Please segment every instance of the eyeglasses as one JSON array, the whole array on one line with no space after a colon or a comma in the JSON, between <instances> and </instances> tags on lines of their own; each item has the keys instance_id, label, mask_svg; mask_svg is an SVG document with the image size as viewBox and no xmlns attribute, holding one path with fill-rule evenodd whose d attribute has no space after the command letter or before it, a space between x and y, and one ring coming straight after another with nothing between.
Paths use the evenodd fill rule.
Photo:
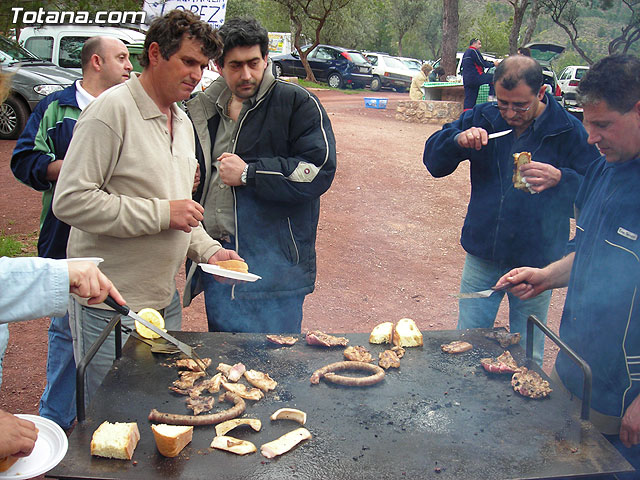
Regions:
<instances>
[{"instance_id":1,"label":"eyeglasses","mask_svg":"<svg viewBox=\"0 0 640 480\"><path fill-rule=\"evenodd\" d=\"M510 104L504 105L502 105L497 102L495 102L496 107L501 111L506 111L510 108L512 111L517 113L529 111L532 107L534 102L533 100L530 105L527 107L508 105Z\"/></svg>"}]
</instances>

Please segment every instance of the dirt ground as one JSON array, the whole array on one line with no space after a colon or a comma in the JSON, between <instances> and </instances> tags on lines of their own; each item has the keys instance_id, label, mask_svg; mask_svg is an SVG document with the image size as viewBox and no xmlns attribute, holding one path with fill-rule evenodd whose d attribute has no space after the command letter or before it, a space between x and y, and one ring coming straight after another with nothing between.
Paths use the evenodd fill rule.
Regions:
<instances>
[{"instance_id":1,"label":"dirt ground","mask_svg":"<svg viewBox=\"0 0 640 480\"><path fill-rule=\"evenodd\" d=\"M470 189L468 164L463 163L455 173L443 179L433 179L422 164L424 141L440 126L407 123L394 119L397 102L409 96L392 92L367 93L366 96L387 97L389 102L386 110L364 108L363 93L317 90L317 94L329 114L337 140L338 166L335 180L331 188L322 198L317 244L318 272L316 291L307 297L304 306L303 330L318 329L330 332L366 332L381 321L396 321L403 317L412 317L422 330L455 329L458 311L457 300L450 295L457 293L464 256L459 240ZM16 413L37 413L39 398L45 386L45 375L48 319L40 319L10 325L11 337L4 364L3 382L0 391L0 408ZM15 142L0 140L0 232L31 238L37 233L40 208L40 194L17 182L9 169L10 158ZM191 331L207 331L204 304L201 295L184 313L183 329ZM549 325L557 332L565 291L554 291L549 314ZM544 370L549 371L556 352L547 344ZM503 302L496 325L505 325L506 309ZM182 290L184 276L182 271L177 277L178 289Z\"/></svg>"}]
</instances>

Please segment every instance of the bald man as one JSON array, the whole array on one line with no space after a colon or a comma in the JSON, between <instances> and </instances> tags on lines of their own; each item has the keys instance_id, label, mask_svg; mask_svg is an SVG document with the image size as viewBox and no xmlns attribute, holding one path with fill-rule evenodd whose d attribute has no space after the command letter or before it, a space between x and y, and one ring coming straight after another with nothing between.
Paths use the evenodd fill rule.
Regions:
<instances>
[{"instance_id":1,"label":"bald man","mask_svg":"<svg viewBox=\"0 0 640 480\"><path fill-rule=\"evenodd\" d=\"M97 36L86 40L81 53L83 78L64 90L50 94L37 105L15 147L11 161L12 171L18 180L43 193L43 207L40 219L40 234L38 242L38 256L59 259L66 257L66 250L69 233L69 226L55 217L51 208L57 179L77 120L82 110L104 91L127 80L132 69L127 48L123 42L113 37ZM40 402L40 415L56 422L64 429L70 429L75 419L75 365L68 314L62 317L51 317L49 333L47 368L47 384Z\"/></svg>"}]
</instances>

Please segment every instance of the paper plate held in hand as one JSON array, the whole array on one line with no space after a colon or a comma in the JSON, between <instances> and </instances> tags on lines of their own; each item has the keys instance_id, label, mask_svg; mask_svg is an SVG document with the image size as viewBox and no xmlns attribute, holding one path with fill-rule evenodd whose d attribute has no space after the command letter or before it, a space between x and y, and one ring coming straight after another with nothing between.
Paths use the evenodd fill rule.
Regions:
<instances>
[{"instance_id":1,"label":"paper plate held in hand","mask_svg":"<svg viewBox=\"0 0 640 480\"><path fill-rule=\"evenodd\" d=\"M32 478L47 472L56 466L64 457L68 448L68 443L67 438L63 430L56 424L48 419L34 415L24 414L15 414L19 418L33 422L38 430L38 436L32 453L28 456L20 459L5 472L0 472L0 479L10 479L15 480Z\"/></svg>"},{"instance_id":2,"label":"paper plate held in hand","mask_svg":"<svg viewBox=\"0 0 640 480\"><path fill-rule=\"evenodd\" d=\"M204 272L228 278L250 282L255 282L263 277L250 273L239 272L222 268L216 265L201 263L199 265Z\"/></svg>"}]
</instances>

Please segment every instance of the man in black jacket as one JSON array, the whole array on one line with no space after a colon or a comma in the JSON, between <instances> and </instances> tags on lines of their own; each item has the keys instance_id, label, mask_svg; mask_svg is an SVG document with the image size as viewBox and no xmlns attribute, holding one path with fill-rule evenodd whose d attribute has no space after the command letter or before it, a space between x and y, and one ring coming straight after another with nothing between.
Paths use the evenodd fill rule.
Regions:
<instances>
[{"instance_id":1,"label":"man in black jacket","mask_svg":"<svg viewBox=\"0 0 640 480\"><path fill-rule=\"evenodd\" d=\"M248 263L250 271L261 276L262 280L231 285L220 283L191 264L183 303L187 306L193 296L204 289L209 331L300 333L304 297L314 290L316 271L315 239L319 215L319 197L331 186L336 166L335 141L328 116L316 97L302 87L273 78L268 60L268 33L255 19L233 18L219 29L225 48L216 63L222 76L186 105L195 126L201 181L194 198L205 207L203 225L208 233L228 248L234 249Z\"/></svg>"},{"instance_id":2,"label":"man in black jacket","mask_svg":"<svg viewBox=\"0 0 640 480\"><path fill-rule=\"evenodd\" d=\"M495 95L493 88L493 74L485 73L485 68L490 68L497 65L497 62L493 62L486 60L480 52L482 45L481 41L476 38L471 39L469 48L464 53L461 62L462 76L465 95L463 109L466 110L473 108L476 104L480 86L484 84L489 84L490 88L489 95Z\"/></svg>"}]
</instances>

